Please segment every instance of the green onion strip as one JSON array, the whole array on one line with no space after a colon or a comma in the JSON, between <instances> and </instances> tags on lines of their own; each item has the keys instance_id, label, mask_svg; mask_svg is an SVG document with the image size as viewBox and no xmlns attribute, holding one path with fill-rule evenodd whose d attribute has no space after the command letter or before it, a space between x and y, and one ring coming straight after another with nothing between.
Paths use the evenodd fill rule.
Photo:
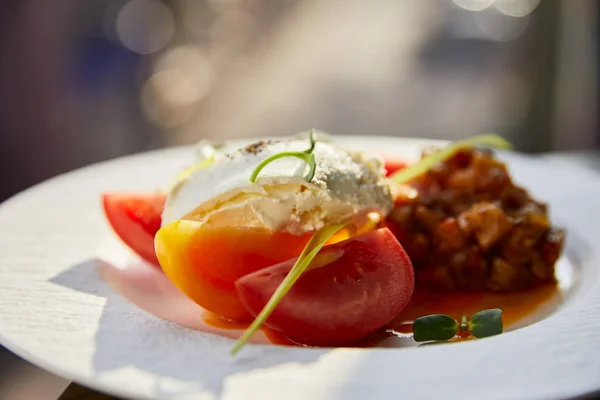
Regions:
<instances>
[{"instance_id":1,"label":"green onion strip","mask_svg":"<svg viewBox=\"0 0 600 400\"><path fill-rule=\"evenodd\" d=\"M313 235L296 261L293 267L271 297L263 309L239 339L231 350L231 354L234 355L245 345L252 336L268 318L283 298L299 278L303 272L307 269L313 259L329 239L348 224L343 223L339 224L329 225L322 228Z\"/></svg>"},{"instance_id":2,"label":"green onion strip","mask_svg":"<svg viewBox=\"0 0 600 400\"><path fill-rule=\"evenodd\" d=\"M462 149L477 146L481 146L492 147L502 149L511 149L512 145L504 139L497 135L493 134L484 134L467 139L455 142L435 153L425 157L416 163L405 168L391 175L390 178L397 183L404 183L421 175L426 172L438 163L448 159L458 151Z\"/></svg>"},{"instance_id":3,"label":"green onion strip","mask_svg":"<svg viewBox=\"0 0 600 400\"><path fill-rule=\"evenodd\" d=\"M265 159L258 165L249 178L250 182L255 183L261 171L270 163L278 159L286 157L294 157L303 160L309 167L309 171L305 178L309 183L314 178L316 167L316 161L313 153L316 143L313 130L312 128L309 134L310 147L306 151L300 152L281 152L273 155Z\"/></svg>"}]
</instances>

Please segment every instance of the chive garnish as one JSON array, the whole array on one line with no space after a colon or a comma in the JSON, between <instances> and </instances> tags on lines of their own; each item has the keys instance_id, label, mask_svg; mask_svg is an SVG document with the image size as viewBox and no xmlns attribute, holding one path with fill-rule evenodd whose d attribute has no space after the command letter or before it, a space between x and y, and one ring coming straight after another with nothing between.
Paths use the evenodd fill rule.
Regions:
<instances>
[{"instance_id":1,"label":"chive garnish","mask_svg":"<svg viewBox=\"0 0 600 400\"><path fill-rule=\"evenodd\" d=\"M277 153L267 158L260 163L253 172L250 177L250 182L255 183L261 171L270 163L278 159L286 157L294 157L303 160L309 167L309 171L305 178L309 183L312 180L315 174L316 166L316 161L313 153L316 143L313 129L311 129L309 135L310 147L306 151L300 152L293 152L289 151Z\"/></svg>"},{"instance_id":2,"label":"chive garnish","mask_svg":"<svg viewBox=\"0 0 600 400\"><path fill-rule=\"evenodd\" d=\"M230 354L235 355L243 347L252 336L268 318L283 298L306 269L317 254L329 239L336 233L349 224L341 223L340 224L330 225L323 227L314 234L307 244L290 271L269 300L263 309L258 315L236 343L232 349Z\"/></svg>"},{"instance_id":3,"label":"chive garnish","mask_svg":"<svg viewBox=\"0 0 600 400\"><path fill-rule=\"evenodd\" d=\"M491 147L501 149L511 149L512 145L500 136L493 134L483 134L471 138L455 142L435 153L425 157L418 162L403 169L391 175L391 179L398 183L404 183L421 175L426 172L438 163L443 161L451 157L459 150L476 146L480 146Z\"/></svg>"},{"instance_id":4,"label":"chive garnish","mask_svg":"<svg viewBox=\"0 0 600 400\"><path fill-rule=\"evenodd\" d=\"M441 314L437 314L421 317L416 319L413 324L413 337L416 342L434 341L440 341L452 339L460 332L468 332L473 336L477 338L483 338L499 334L503 332L502 312L500 309L490 309L481 311L473 315L469 321L465 315L463 316L460 323L453 318L449 316Z\"/></svg>"}]
</instances>

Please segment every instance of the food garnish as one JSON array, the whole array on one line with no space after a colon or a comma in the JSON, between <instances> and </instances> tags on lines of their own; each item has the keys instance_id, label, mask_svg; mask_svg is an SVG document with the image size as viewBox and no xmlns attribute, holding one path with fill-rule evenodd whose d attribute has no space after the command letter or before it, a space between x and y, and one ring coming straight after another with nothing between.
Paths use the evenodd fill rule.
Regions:
<instances>
[{"instance_id":1,"label":"food garnish","mask_svg":"<svg viewBox=\"0 0 600 400\"><path fill-rule=\"evenodd\" d=\"M503 332L502 313L501 309L487 309L489 310L484 310L477 313L472 316L470 321L467 322L467 326L472 335L477 338L483 338L499 334ZM465 322L465 317L463 317L463 325Z\"/></svg>"},{"instance_id":2,"label":"food garnish","mask_svg":"<svg viewBox=\"0 0 600 400\"><path fill-rule=\"evenodd\" d=\"M255 183L262 169L275 160L286 157L296 157L306 162L309 167L309 171L305 177L306 181L310 183L315 174L316 166L316 161L313 153L316 143L316 141L313 128L309 134L310 147L306 151L300 152L285 151L272 155L261 162L252 173L249 179L251 183Z\"/></svg>"},{"instance_id":3,"label":"food garnish","mask_svg":"<svg viewBox=\"0 0 600 400\"><path fill-rule=\"evenodd\" d=\"M483 338L503 333L502 312L500 309L487 309L479 312L473 315L469 321L465 315L463 316L460 323L450 316L442 314L435 314L422 317L416 319L413 324L413 337L416 342L435 341L442 341L451 339L460 334L469 334L476 338Z\"/></svg>"},{"instance_id":4,"label":"food garnish","mask_svg":"<svg viewBox=\"0 0 600 400\"><path fill-rule=\"evenodd\" d=\"M397 183L404 183L426 172L440 162L445 160L453 155L458 151L462 149L478 146L494 147L500 149L511 149L512 145L500 136L493 134L484 134L455 142L444 148L422 159L416 163L398 171L389 177Z\"/></svg>"},{"instance_id":5,"label":"food garnish","mask_svg":"<svg viewBox=\"0 0 600 400\"><path fill-rule=\"evenodd\" d=\"M284 297L301 275L305 271L317 254L329 239L336 233L347 225L342 223L323 227L313 235L296 261L292 269L280 285L264 308L247 329L234 346L231 351L232 356L238 353L251 337L269 317L283 297Z\"/></svg>"}]
</instances>

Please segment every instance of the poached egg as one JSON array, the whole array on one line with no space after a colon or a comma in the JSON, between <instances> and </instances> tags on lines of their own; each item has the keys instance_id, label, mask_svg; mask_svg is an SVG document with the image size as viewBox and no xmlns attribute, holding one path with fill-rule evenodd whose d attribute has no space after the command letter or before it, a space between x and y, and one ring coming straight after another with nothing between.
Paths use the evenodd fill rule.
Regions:
<instances>
[{"instance_id":1,"label":"poached egg","mask_svg":"<svg viewBox=\"0 0 600 400\"><path fill-rule=\"evenodd\" d=\"M308 150L309 144L307 140L284 140L280 141L261 141L218 158L210 167L190 172L172 188L168 196L162 218L163 226L179 219L198 221L209 227L230 226L264 228L274 231L283 231L298 235L317 230L328 224L351 222L361 227L373 213L385 216L393 207L392 195L385 174L383 162L378 156L342 149L331 143L317 142L313 151L316 162L315 175L309 183L305 177L309 167L305 161L294 157L282 157L268 164L260 173L255 183L250 182L249 177L264 159L282 152L302 152Z\"/></svg>"}]
</instances>

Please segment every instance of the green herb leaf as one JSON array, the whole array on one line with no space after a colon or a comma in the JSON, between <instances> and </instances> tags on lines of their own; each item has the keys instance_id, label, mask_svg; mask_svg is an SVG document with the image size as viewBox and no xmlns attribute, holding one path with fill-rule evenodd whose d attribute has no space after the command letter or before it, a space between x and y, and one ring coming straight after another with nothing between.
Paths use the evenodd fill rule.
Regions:
<instances>
[{"instance_id":1,"label":"green herb leaf","mask_svg":"<svg viewBox=\"0 0 600 400\"><path fill-rule=\"evenodd\" d=\"M499 309L490 309L481 311L473 315L467 324L472 335L478 338L483 338L499 334L503 332L502 311Z\"/></svg>"},{"instance_id":2,"label":"green herb leaf","mask_svg":"<svg viewBox=\"0 0 600 400\"><path fill-rule=\"evenodd\" d=\"M424 158L418 162L403 169L391 175L391 179L398 183L404 183L421 175L426 172L438 163L448 159L458 151L462 149L477 146L481 146L492 147L502 149L511 149L512 145L508 142L499 136L494 134L485 134L452 143L447 147L439 151Z\"/></svg>"},{"instance_id":3,"label":"green herb leaf","mask_svg":"<svg viewBox=\"0 0 600 400\"><path fill-rule=\"evenodd\" d=\"M253 172L250 177L250 182L255 183L261 171L270 163L278 159L286 157L293 157L298 158L306 162L309 167L309 171L305 178L309 183L314 178L316 167L316 161L313 153L316 143L313 129L311 129L309 136L310 148L303 152L281 152L273 155L267 158L260 163Z\"/></svg>"},{"instance_id":4,"label":"green herb leaf","mask_svg":"<svg viewBox=\"0 0 600 400\"><path fill-rule=\"evenodd\" d=\"M453 318L449 316L441 314L435 314L418 318L414 321L413 326L414 340L418 342L437 340L448 340L452 338L457 334L460 324Z\"/></svg>"},{"instance_id":5,"label":"green herb leaf","mask_svg":"<svg viewBox=\"0 0 600 400\"><path fill-rule=\"evenodd\" d=\"M276 290L263 309L243 334L231 350L231 354L234 355L244 346L251 337L269 317L279 303L310 264L320 250L331 237L348 224L342 223L333 225L326 226L316 232L307 244L291 270Z\"/></svg>"}]
</instances>

